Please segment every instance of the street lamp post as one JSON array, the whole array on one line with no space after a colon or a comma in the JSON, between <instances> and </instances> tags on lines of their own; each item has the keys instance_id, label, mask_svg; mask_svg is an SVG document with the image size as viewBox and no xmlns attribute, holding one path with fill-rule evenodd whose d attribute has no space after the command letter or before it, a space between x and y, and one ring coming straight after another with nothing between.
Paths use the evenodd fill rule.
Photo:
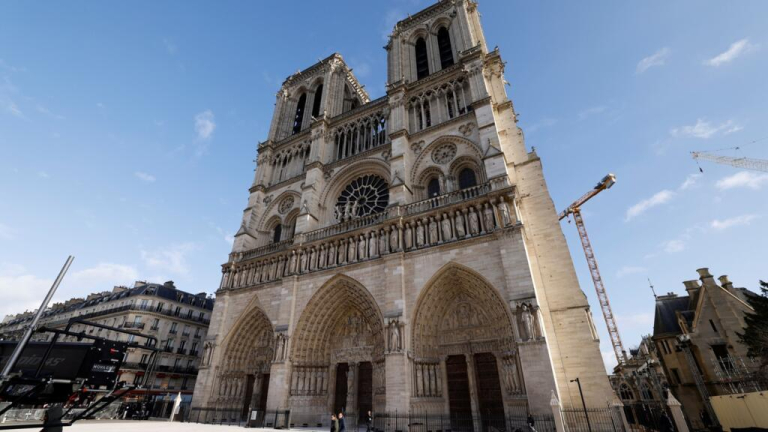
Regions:
<instances>
[{"instance_id":1,"label":"street lamp post","mask_svg":"<svg viewBox=\"0 0 768 432\"><path fill-rule=\"evenodd\" d=\"M586 406L579 378L575 378L575 379L569 381L571 382L575 382L577 383L584 411L587 424L589 432L592 432L590 421L588 416L588 412Z\"/></svg>"}]
</instances>

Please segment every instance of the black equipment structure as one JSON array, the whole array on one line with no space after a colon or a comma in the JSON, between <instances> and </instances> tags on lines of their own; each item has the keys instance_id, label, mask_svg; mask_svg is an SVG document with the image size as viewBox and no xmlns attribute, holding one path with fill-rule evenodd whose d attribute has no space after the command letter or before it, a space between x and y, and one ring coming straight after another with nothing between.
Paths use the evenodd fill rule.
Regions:
<instances>
[{"instance_id":1,"label":"black equipment structure","mask_svg":"<svg viewBox=\"0 0 768 432\"><path fill-rule=\"evenodd\" d=\"M18 342L24 345L9 374L0 380L0 401L11 402L0 411L0 416L12 408L22 404L66 403L79 395L89 393L104 393L104 396L66 422L62 419L68 415L72 408L63 413L58 419L50 419L44 426L70 426L78 420L91 416L104 409L110 404L133 391L146 389L148 379L155 370L159 350L156 337L88 321L72 317L64 330L41 327L35 331L41 333L54 333L50 342L31 342L24 340ZM117 376L129 347L151 351L144 372L144 378L139 385L117 381ZM147 340L143 345L133 342L119 342L81 332L76 333L69 331L74 323L124 334ZM0 342L0 368L11 359L10 352L16 348L16 342ZM84 339L93 340L92 344L58 342L59 335L76 337L79 342ZM0 425L0 430L31 428L41 428L41 424ZM145 401L150 394L145 392Z\"/></svg>"}]
</instances>

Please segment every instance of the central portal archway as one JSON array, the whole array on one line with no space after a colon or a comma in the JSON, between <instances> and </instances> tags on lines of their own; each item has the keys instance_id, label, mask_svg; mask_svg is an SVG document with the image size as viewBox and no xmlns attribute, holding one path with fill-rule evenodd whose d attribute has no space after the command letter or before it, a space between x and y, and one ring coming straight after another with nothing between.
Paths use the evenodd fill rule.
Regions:
<instances>
[{"instance_id":1,"label":"central portal archway","mask_svg":"<svg viewBox=\"0 0 768 432\"><path fill-rule=\"evenodd\" d=\"M384 366L384 345L383 318L374 298L362 284L345 275L336 275L323 285L312 297L302 312L294 333L291 351L292 370L290 388L291 408L297 423L314 422L317 413L345 411L350 418L373 409L376 402L375 388L383 400L384 383L376 383L374 377L384 376L373 371Z\"/></svg>"},{"instance_id":2,"label":"central portal archway","mask_svg":"<svg viewBox=\"0 0 768 432\"><path fill-rule=\"evenodd\" d=\"M217 379L215 404L219 408L238 412L241 421L247 418L249 412L255 409L263 411L266 407L270 367L274 351L274 337L272 325L266 314L257 306L245 313L224 340L225 349L222 364Z\"/></svg>"},{"instance_id":3,"label":"central portal archway","mask_svg":"<svg viewBox=\"0 0 768 432\"><path fill-rule=\"evenodd\" d=\"M525 403L524 391L518 365L513 315L498 291L477 272L451 262L435 274L422 291L417 302L412 322L413 370L414 393L421 405L415 409L440 410L447 406L450 410L452 429L459 430L493 426L497 422L504 424L505 404ZM473 419L482 421L482 425L472 424Z\"/></svg>"}]
</instances>

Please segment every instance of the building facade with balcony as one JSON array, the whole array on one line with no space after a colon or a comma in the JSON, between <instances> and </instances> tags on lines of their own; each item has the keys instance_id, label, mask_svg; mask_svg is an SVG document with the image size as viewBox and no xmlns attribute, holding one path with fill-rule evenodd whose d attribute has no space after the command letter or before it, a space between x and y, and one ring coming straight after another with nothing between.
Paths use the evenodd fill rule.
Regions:
<instances>
[{"instance_id":1,"label":"building facade with balcony","mask_svg":"<svg viewBox=\"0 0 768 432\"><path fill-rule=\"evenodd\" d=\"M716 426L717 419L708 398L714 396L765 390L753 376L759 365L748 358L746 346L740 343L738 333L743 332L745 324L745 313L754 311L747 302L748 297L756 294L743 288L735 288L726 276L721 276L718 284L707 268L697 269L699 279L684 282L688 296L679 296L673 293L657 297L653 338L657 355L668 379L669 389L682 405L684 413L694 429L705 429Z\"/></svg>"},{"instance_id":2,"label":"building facade with balcony","mask_svg":"<svg viewBox=\"0 0 768 432\"><path fill-rule=\"evenodd\" d=\"M387 43L387 95L372 101L338 53L288 77L279 90L268 138L258 145L257 170L233 249L222 269L223 273L192 407L238 411L244 417L252 409L290 409L296 423L327 422L328 411L426 413L464 416L551 413L550 402L553 390L565 406L581 406L578 386L570 380L579 377L588 406L603 408L613 400L588 302L579 285L537 153L526 148L512 102L507 98L501 53L487 48L476 3L470 0L441 1L397 23Z\"/></svg>"},{"instance_id":3,"label":"building facade with balcony","mask_svg":"<svg viewBox=\"0 0 768 432\"><path fill-rule=\"evenodd\" d=\"M191 398L202 355L203 343L207 335L214 301L204 293L192 294L177 289L172 281L161 284L136 282L133 287L115 287L112 291L92 294L85 298L77 298L52 305L41 319L38 325L63 330L72 319L77 319L131 331L156 338L156 342L148 342L161 349L157 359L155 371L149 376L145 376L148 364L151 360L151 351L146 349L147 339L81 324L73 324L69 330L129 343L128 354L119 372L120 380L140 386L127 397L134 400L149 393L150 396L181 392L187 399ZM0 338L10 340L19 338L32 318L32 313L26 312L6 320L0 327ZM52 333L36 333L32 340L51 340ZM76 342L77 337L60 337L59 341Z\"/></svg>"}]
</instances>

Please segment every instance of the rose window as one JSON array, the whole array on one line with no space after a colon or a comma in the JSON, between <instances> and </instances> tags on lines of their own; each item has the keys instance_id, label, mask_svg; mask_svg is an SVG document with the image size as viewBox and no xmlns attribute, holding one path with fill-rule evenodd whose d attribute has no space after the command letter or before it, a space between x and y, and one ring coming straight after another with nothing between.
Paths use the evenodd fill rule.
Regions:
<instances>
[{"instance_id":1,"label":"rose window","mask_svg":"<svg viewBox=\"0 0 768 432\"><path fill-rule=\"evenodd\" d=\"M444 164L448 162L454 158L457 152L457 148L455 144L451 143L447 143L438 147L434 150L432 154L432 158L434 162L440 164Z\"/></svg>"},{"instance_id":2,"label":"rose window","mask_svg":"<svg viewBox=\"0 0 768 432\"><path fill-rule=\"evenodd\" d=\"M381 177L374 175L364 175L354 180L343 190L338 199L336 206L336 214L337 220L342 221L377 213L384 211L389 202L389 187L386 181Z\"/></svg>"}]
</instances>

